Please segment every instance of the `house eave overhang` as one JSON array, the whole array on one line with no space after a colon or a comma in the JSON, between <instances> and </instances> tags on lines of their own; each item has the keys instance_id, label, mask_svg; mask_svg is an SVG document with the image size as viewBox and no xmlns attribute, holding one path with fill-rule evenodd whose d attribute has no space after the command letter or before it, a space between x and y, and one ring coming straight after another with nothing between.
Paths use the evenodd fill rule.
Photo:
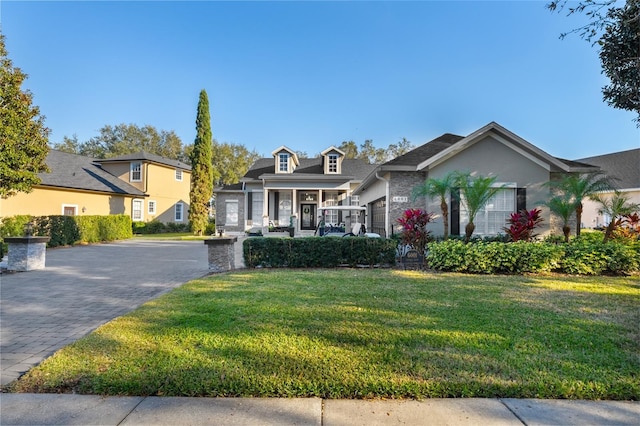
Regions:
<instances>
[{"instance_id":1,"label":"house eave overhang","mask_svg":"<svg viewBox=\"0 0 640 426\"><path fill-rule=\"evenodd\" d=\"M492 122L454 144L446 149L418 164L416 170L423 170L431 168L444 162L479 141L490 135L499 142L512 149L548 171L554 169L565 172L571 172L571 167L565 163L547 153L496 123Z\"/></svg>"},{"instance_id":2,"label":"house eave overhang","mask_svg":"<svg viewBox=\"0 0 640 426\"><path fill-rule=\"evenodd\" d=\"M383 164L378 166L363 179L353 192L354 195L358 195L362 193L364 188L368 186L373 182L377 181L376 174L388 172L413 172L417 171L415 166L403 165L387 165Z\"/></svg>"},{"instance_id":3,"label":"house eave overhang","mask_svg":"<svg viewBox=\"0 0 640 426\"><path fill-rule=\"evenodd\" d=\"M139 193L119 192L111 191L104 191L92 189L72 187L69 186L53 185L41 183L33 186L35 188L45 189L50 190L69 191L94 194L114 196L132 197L133 198L149 197L149 195L141 192Z\"/></svg>"},{"instance_id":4,"label":"house eave overhang","mask_svg":"<svg viewBox=\"0 0 640 426\"><path fill-rule=\"evenodd\" d=\"M174 169L179 169L183 171L191 173L193 168L185 164L176 164L174 165L160 162L153 160L142 158L138 159L117 159L113 160L109 159L94 159L94 163L100 164L119 163L125 163L138 162L155 165L167 168Z\"/></svg>"},{"instance_id":5,"label":"house eave overhang","mask_svg":"<svg viewBox=\"0 0 640 426\"><path fill-rule=\"evenodd\" d=\"M307 175L301 174L264 174L259 176L260 179L264 181L292 182L300 181L307 182L311 181L330 182L345 182L352 181L356 178L354 176L338 175L321 175L311 174Z\"/></svg>"}]
</instances>

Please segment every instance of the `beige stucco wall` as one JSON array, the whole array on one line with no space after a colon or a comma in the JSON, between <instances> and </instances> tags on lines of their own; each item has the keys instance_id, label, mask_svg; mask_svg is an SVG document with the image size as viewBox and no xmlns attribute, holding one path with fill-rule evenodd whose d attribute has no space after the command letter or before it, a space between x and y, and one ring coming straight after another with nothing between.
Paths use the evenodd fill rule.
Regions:
<instances>
[{"instance_id":1,"label":"beige stucco wall","mask_svg":"<svg viewBox=\"0 0 640 426\"><path fill-rule=\"evenodd\" d=\"M499 183L515 184L519 188L527 188L527 209L540 208L543 212L544 221L538 231L541 236L549 232L550 214L548 209L541 204L548 198L549 190L543 185L549 180L550 172L540 164L517 151L512 147L504 144L489 135L447 160L429 169L429 178L441 178L451 171L469 172L475 176L495 176ZM438 200L427 201L427 210L440 214L440 204ZM440 217L432 225L431 230L436 235L442 235L442 218ZM465 226L461 224L461 231Z\"/></svg>"},{"instance_id":2,"label":"beige stucco wall","mask_svg":"<svg viewBox=\"0 0 640 426\"><path fill-rule=\"evenodd\" d=\"M591 228L602 227L607 225L604 221L604 217L597 212L601 207L599 203L587 199L583 201L582 226L584 228ZM628 198L630 203L640 204L640 189L622 192ZM612 193L610 194L603 194L603 198L608 198Z\"/></svg>"},{"instance_id":3,"label":"beige stucco wall","mask_svg":"<svg viewBox=\"0 0 640 426\"><path fill-rule=\"evenodd\" d=\"M143 190L148 194L145 204L145 215L144 220L148 221L156 219L162 222L174 222L175 204L179 202L184 204L183 224L188 222L190 182L191 173L183 170L182 175L182 182L175 179L175 168L167 167L154 164L149 164L143 167L144 172L144 176L143 180L146 186ZM155 215L148 215L148 201L155 200L157 210Z\"/></svg>"},{"instance_id":4,"label":"beige stucco wall","mask_svg":"<svg viewBox=\"0 0 640 426\"><path fill-rule=\"evenodd\" d=\"M123 163L117 162L115 163L102 163L101 165L104 170L113 175L137 188L137 189L141 191L145 191L145 180L147 172L147 169L143 163L142 170L142 180L139 182L130 182L130 171L131 163L127 162Z\"/></svg>"},{"instance_id":5,"label":"beige stucco wall","mask_svg":"<svg viewBox=\"0 0 640 426\"><path fill-rule=\"evenodd\" d=\"M88 215L131 214L132 198L123 196L54 189L42 187L35 187L31 193L20 193L6 199L0 199L0 217L19 215L31 215L35 216L50 215L61 215L65 205L76 206L76 215Z\"/></svg>"}]
</instances>

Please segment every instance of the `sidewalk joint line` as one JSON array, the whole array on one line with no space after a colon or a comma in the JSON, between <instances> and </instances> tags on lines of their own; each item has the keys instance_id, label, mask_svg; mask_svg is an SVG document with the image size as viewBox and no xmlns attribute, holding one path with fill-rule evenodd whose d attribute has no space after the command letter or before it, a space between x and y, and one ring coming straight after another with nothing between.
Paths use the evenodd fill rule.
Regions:
<instances>
[{"instance_id":1,"label":"sidewalk joint line","mask_svg":"<svg viewBox=\"0 0 640 426\"><path fill-rule=\"evenodd\" d=\"M498 398L498 401L510 411L523 425L528 426L524 419L519 416L511 407L504 402L502 398Z\"/></svg>"}]
</instances>

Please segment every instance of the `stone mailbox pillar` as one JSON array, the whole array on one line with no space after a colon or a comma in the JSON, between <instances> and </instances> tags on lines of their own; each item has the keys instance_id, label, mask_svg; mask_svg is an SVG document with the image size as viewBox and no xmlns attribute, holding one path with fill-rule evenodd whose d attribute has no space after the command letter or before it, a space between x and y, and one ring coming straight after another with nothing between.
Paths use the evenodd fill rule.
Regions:
<instances>
[{"instance_id":1,"label":"stone mailbox pillar","mask_svg":"<svg viewBox=\"0 0 640 426\"><path fill-rule=\"evenodd\" d=\"M50 241L50 237L26 236L24 237L5 237L4 240L8 245L8 262L7 269L11 271L25 271L45 269L46 243Z\"/></svg>"},{"instance_id":2,"label":"stone mailbox pillar","mask_svg":"<svg viewBox=\"0 0 640 426\"><path fill-rule=\"evenodd\" d=\"M208 259L209 269L215 272L223 272L235 269L235 250L234 245L238 238L236 237L219 237L217 238L211 238L203 241L208 248Z\"/></svg>"}]
</instances>

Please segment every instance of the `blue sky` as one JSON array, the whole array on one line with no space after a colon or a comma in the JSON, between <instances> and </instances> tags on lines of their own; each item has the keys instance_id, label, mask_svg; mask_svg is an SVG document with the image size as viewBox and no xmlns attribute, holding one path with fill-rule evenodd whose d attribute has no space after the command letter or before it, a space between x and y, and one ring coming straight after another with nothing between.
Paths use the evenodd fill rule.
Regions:
<instances>
[{"instance_id":1,"label":"blue sky","mask_svg":"<svg viewBox=\"0 0 640 426\"><path fill-rule=\"evenodd\" d=\"M31 90L51 132L51 143L76 133L81 142L97 135L100 127L122 123L149 124L163 130L174 130L185 144L193 142L199 90L206 89L209 95L213 135L218 141L238 143L265 155L281 145L314 154L348 139L360 144L369 139L382 148L405 137L418 146L446 132L467 135L493 120L554 156L573 159L640 147L640 133L630 112L613 109L603 102L600 90L604 83L596 48L574 36L559 41L559 34L579 25L584 19L549 13L543 1L286 2L50 1L0 1L1 27L11 60L30 76L24 86Z\"/></svg>"}]
</instances>

